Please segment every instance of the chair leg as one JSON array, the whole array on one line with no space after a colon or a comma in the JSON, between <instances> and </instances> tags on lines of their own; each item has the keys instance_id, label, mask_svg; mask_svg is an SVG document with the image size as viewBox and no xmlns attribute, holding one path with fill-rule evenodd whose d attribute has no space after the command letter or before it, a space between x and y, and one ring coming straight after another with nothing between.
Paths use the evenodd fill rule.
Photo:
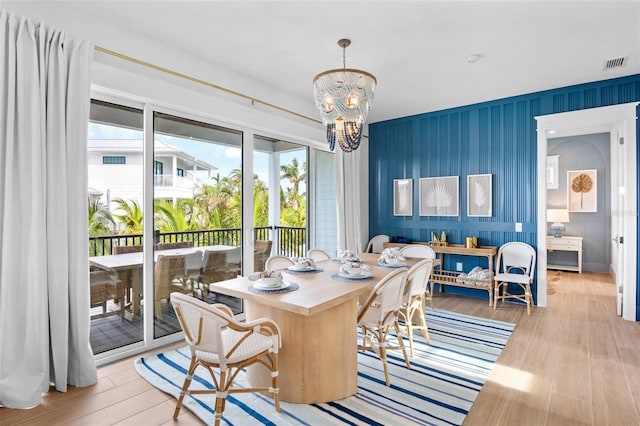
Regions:
<instances>
[{"instance_id":1,"label":"chair leg","mask_svg":"<svg viewBox=\"0 0 640 426\"><path fill-rule=\"evenodd\" d=\"M525 299L527 307L527 315L530 315L531 310L531 306L533 302L532 300L532 296L530 286L528 282L525 287Z\"/></svg>"},{"instance_id":2,"label":"chair leg","mask_svg":"<svg viewBox=\"0 0 640 426\"><path fill-rule=\"evenodd\" d=\"M178 417L184 398L192 380L193 374L197 366L197 361L195 357L196 356L192 356L190 366L182 387L173 416L174 421Z\"/></svg>"},{"instance_id":3,"label":"chair leg","mask_svg":"<svg viewBox=\"0 0 640 426\"><path fill-rule=\"evenodd\" d=\"M216 393L214 421L214 426L219 426L225 406L226 396L219 396L222 395L226 395L226 393L230 384L227 384L227 371L220 371L219 382L219 386L225 388L219 389Z\"/></svg>"},{"instance_id":4,"label":"chair leg","mask_svg":"<svg viewBox=\"0 0 640 426\"><path fill-rule=\"evenodd\" d=\"M421 300L420 317L421 327L422 329L427 343L430 343L430 338L427 325L425 315L426 317L426 300L423 298L422 302Z\"/></svg>"},{"instance_id":5,"label":"chair leg","mask_svg":"<svg viewBox=\"0 0 640 426\"><path fill-rule=\"evenodd\" d=\"M400 329L397 321L395 321L394 326L396 333L398 339L399 345L402 350L405 361L405 364L408 369L412 368L411 367L410 361L408 356L407 355L405 346L401 336ZM386 335L388 335L388 331L387 330Z\"/></svg>"},{"instance_id":6,"label":"chair leg","mask_svg":"<svg viewBox=\"0 0 640 426\"><path fill-rule=\"evenodd\" d=\"M273 394L276 411L280 412L279 384L279 360L278 353L274 353L272 356L272 380Z\"/></svg>"}]
</instances>

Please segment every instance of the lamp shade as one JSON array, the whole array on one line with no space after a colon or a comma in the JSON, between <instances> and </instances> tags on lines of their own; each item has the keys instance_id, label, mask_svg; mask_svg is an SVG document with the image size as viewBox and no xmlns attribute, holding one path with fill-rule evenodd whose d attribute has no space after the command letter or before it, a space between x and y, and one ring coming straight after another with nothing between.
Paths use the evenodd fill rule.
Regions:
<instances>
[{"instance_id":1,"label":"lamp shade","mask_svg":"<svg viewBox=\"0 0 640 426\"><path fill-rule=\"evenodd\" d=\"M566 223L570 222L569 217L569 213L567 209L547 209L547 222L554 223Z\"/></svg>"},{"instance_id":2,"label":"lamp shade","mask_svg":"<svg viewBox=\"0 0 640 426\"><path fill-rule=\"evenodd\" d=\"M567 209L547 209L547 222L552 222L551 228L551 232L555 238L560 238L563 236L565 229L564 223L569 223L569 213Z\"/></svg>"}]
</instances>

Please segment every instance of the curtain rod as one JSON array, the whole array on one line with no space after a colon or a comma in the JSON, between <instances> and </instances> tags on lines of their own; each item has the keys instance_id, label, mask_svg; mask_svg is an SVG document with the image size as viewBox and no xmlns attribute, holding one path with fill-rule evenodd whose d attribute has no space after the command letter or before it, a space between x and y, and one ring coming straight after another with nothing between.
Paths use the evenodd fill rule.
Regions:
<instances>
[{"instance_id":1,"label":"curtain rod","mask_svg":"<svg viewBox=\"0 0 640 426\"><path fill-rule=\"evenodd\" d=\"M197 78L163 67L128 56L102 47L96 45L94 48L97 51L146 67L181 78L218 90L246 99L251 101L252 104L257 103L316 123L322 124L322 121L296 112L279 106L244 94L209 82L201 79Z\"/></svg>"}]
</instances>

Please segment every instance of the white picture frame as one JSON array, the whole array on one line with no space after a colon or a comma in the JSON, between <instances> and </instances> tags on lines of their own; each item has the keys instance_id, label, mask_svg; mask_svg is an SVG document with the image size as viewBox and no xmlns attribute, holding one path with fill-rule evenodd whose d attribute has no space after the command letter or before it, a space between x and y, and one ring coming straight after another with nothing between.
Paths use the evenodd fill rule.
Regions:
<instances>
[{"instance_id":1,"label":"white picture frame","mask_svg":"<svg viewBox=\"0 0 640 426\"><path fill-rule=\"evenodd\" d=\"M492 174L478 174L476 175L468 175L467 180L467 217L492 217Z\"/></svg>"},{"instance_id":2,"label":"white picture frame","mask_svg":"<svg viewBox=\"0 0 640 426\"><path fill-rule=\"evenodd\" d=\"M559 189L559 155L555 155L551 156L546 156L546 185L547 189Z\"/></svg>"},{"instance_id":3,"label":"white picture frame","mask_svg":"<svg viewBox=\"0 0 640 426\"><path fill-rule=\"evenodd\" d=\"M567 171L567 206L569 212L597 212L597 169L590 169L588 170L573 170Z\"/></svg>"},{"instance_id":4,"label":"white picture frame","mask_svg":"<svg viewBox=\"0 0 640 426\"><path fill-rule=\"evenodd\" d=\"M419 208L419 216L459 216L459 176L446 176L444 177L420 178L419 183L419 193L420 197Z\"/></svg>"},{"instance_id":5,"label":"white picture frame","mask_svg":"<svg viewBox=\"0 0 640 426\"><path fill-rule=\"evenodd\" d=\"M413 216L413 179L394 179L394 186L393 184L394 192L393 196L394 204L394 216Z\"/></svg>"}]
</instances>

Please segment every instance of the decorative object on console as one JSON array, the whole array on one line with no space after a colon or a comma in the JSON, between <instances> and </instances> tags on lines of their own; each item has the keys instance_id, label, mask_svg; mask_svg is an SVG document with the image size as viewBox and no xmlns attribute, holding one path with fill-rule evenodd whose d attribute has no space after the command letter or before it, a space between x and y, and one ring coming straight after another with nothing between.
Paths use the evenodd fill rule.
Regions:
<instances>
[{"instance_id":1,"label":"decorative object on console","mask_svg":"<svg viewBox=\"0 0 640 426\"><path fill-rule=\"evenodd\" d=\"M547 222L552 223L551 228L552 235L557 238L562 237L565 231L565 227L564 223L569 223L569 211L566 209L547 209Z\"/></svg>"},{"instance_id":2,"label":"decorative object on console","mask_svg":"<svg viewBox=\"0 0 640 426\"><path fill-rule=\"evenodd\" d=\"M569 212L597 212L597 169L589 170L576 170L567 172L568 200L567 204Z\"/></svg>"},{"instance_id":3,"label":"decorative object on console","mask_svg":"<svg viewBox=\"0 0 640 426\"><path fill-rule=\"evenodd\" d=\"M412 179L394 179L394 216L413 216L413 196L412 198L413 188Z\"/></svg>"},{"instance_id":4,"label":"decorative object on console","mask_svg":"<svg viewBox=\"0 0 640 426\"><path fill-rule=\"evenodd\" d=\"M478 175L468 175L467 202L467 216L472 217L492 217L492 174L480 174Z\"/></svg>"},{"instance_id":5,"label":"decorative object on console","mask_svg":"<svg viewBox=\"0 0 640 426\"><path fill-rule=\"evenodd\" d=\"M420 178L419 182L420 186L420 209L419 216L459 216L459 180L458 176L446 176L448 177Z\"/></svg>"},{"instance_id":6,"label":"decorative object on console","mask_svg":"<svg viewBox=\"0 0 640 426\"><path fill-rule=\"evenodd\" d=\"M335 149L336 140L344 152L355 151L359 146L362 134L362 129L373 100L375 88L377 81L373 75L365 71L350 68L346 68L346 49L352 42L348 39L339 39L338 44L343 50L343 68L325 71L315 76L313 80L315 103L320 112L323 122L327 127L327 138L331 151Z\"/></svg>"}]
</instances>

